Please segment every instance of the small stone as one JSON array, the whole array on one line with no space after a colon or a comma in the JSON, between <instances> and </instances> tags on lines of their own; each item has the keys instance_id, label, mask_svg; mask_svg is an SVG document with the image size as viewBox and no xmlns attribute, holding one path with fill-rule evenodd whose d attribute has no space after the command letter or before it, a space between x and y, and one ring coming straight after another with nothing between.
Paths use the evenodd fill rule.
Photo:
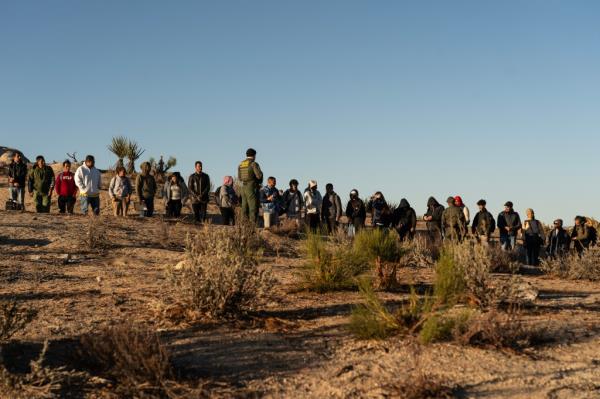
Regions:
<instances>
[{"instance_id":1,"label":"small stone","mask_svg":"<svg viewBox=\"0 0 600 399\"><path fill-rule=\"evenodd\" d=\"M98 277L97 275L96 280L98 283L101 283L102 279L99 275Z\"/></svg>"}]
</instances>

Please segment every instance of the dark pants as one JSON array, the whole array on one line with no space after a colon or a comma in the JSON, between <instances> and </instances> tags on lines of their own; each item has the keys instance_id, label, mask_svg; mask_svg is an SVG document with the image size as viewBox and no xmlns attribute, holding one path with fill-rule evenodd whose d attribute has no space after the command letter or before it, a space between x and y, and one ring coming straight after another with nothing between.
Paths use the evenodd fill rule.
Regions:
<instances>
[{"instance_id":1,"label":"dark pants","mask_svg":"<svg viewBox=\"0 0 600 399\"><path fill-rule=\"evenodd\" d=\"M182 204L181 200L170 200L167 202L166 211L166 215L169 217L180 217L182 208Z\"/></svg>"},{"instance_id":2,"label":"dark pants","mask_svg":"<svg viewBox=\"0 0 600 399\"><path fill-rule=\"evenodd\" d=\"M324 221L327 227L328 233L331 234L335 232L338 226L338 223L336 219L332 218L325 218Z\"/></svg>"},{"instance_id":3,"label":"dark pants","mask_svg":"<svg viewBox=\"0 0 600 399\"><path fill-rule=\"evenodd\" d=\"M154 197L143 197L142 199L146 209L144 212L144 216L147 217L152 217L154 212Z\"/></svg>"},{"instance_id":4,"label":"dark pants","mask_svg":"<svg viewBox=\"0 0 600 399\"><path fill-rule=\"evenodd\" d=\"M410 228L404 227L404 226L396 229L400 238L401 241L405 241L407 240L412 241L414 238L414 233L410 231Z\"/></svg>"},{"instance_id":5,"label":"dark pants","mask_svg":"<svg viewBox=\"0 0 600 399\"><path fill-rule=\"evenodd\" d=\"M220 211L222 218L223 225L235 225L235 212L233 208L226 208L220 207Z\"/></svg>"},{"instance_id":6,"label":"dark pants","mask_svg":"<svg viewBox=\"0 0 600 399\"><path fill-rule=\"evenodd\" d=\"M317 213L313 214L307 214L306 216L307 220L307 224L310 230L315 231L319 230L320 224L320 215Z\"/></svg>"},{"instance_id":7,"label":"dark pants","mask_svg":"<svg viewBox=\"0 0 600 399\"><path fill-rule=\"evenodd\" d=\"M73 211L75 203L75 198L71 196L58 196L57 200L59 209L59 213L63 214L66 213L73 214Z\"/></svg>"},{"instance_id":8,"label":"dark pants","mask_svg":"<svg viewBox=\"0 0 600 399\"><path fill-rule=\"evenodd\" d=\"M193 203L192 206L196 222L202 223L206 220L207 214L207 203L203 203L199 202L200 203Z\"/></svg>"},{"instance_id":9,"label":"dark pants","mask_svg":"<svg viewBox=\"0 0 600 399\"><path fill-rule=\"evenodd\" d=\"M534 266L539 266L539 260L541 244L538 237L525 237L526 261L527 265Z\"/></svg>"},{"instance_id":10,"label":"dark pants","mask_svg":"<svg viewBox=\"0 0 600 399\"><path fill-rule=\"evenodd\" d=\"M364 228L365 223L365 219L361 217L355 217L353 218L352 219L352 223L356 232L357 232Z\"/></svg>"}]
</instances>

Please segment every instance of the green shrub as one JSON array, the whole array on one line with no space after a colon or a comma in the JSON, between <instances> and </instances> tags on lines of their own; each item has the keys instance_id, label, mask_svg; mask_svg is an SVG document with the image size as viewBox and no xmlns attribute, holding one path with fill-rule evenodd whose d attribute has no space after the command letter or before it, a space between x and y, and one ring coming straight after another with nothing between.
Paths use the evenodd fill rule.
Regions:
<instances>
[{"instance_id":1,"label":"green shrub","mask_svg":"<svg viewBox=\"0 0 600 399\"><path fill-rule=\"evenodd\" d=\"M354 251L357 256L363 257L374 266L378 280L378 284L380 288L386 290L394 288L397 284L397 279L396 274L399 267L399 261L403 253L397 239L396 234L387 230L379 229L370 229L372 230L362 229L356 236L354 242Z\"/></svg>"},{"instance_id":2,"label":"green shrub","mask_svg":"<svg viewBox=\"0 0 600 399\"><path fill-rule=\"evenodd\" d=\"M358 337L362 339L382 339L397 333L402 330L402 326L396 317L390 312L389 312L378 298L372 288L371 282L366 279L362 279L359 284L359 288L364 300L364 302L356 306L353 310L349 327L350 331Z\"/></svg>"},{"instance_id":3,"label":"green shrub","mask_svg":"<svg viewBox=\"0 0 600 399\"><path fill-rule=\"evenodd\" d=\"M454 305L464 298L467 290L467 284L462 269L455 259L452 250L446 247L442 252L439 259L436 264L435 271L434 294L436 301L440 304Z\"/></svg>"},{"instance_id":4,"label":"green shrub","mask_svg":"<svg viewBox=\"0 0 600 399\"><path fill-rule=\"evenodd\" d=\"M451 340L453 338L458 334L463 334L467 331L472 314L471 310L466 309L454 314L448 312L435 314L427 318L423 325L419 334L419 339L421 343L426 344Z\"/></svg>"}]
</instances>

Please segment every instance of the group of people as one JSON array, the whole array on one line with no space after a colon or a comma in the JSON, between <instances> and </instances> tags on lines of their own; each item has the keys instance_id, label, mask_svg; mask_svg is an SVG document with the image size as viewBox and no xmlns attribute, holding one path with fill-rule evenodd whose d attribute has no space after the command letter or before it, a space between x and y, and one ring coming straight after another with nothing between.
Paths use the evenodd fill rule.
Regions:
<instances>
[{"instance_id":1,"label":"group of people","mask_svg":"<svg viewBox=\"0 0 600 399\"><path fill-rule=\"evenodd\" d=\"M391 207L381 192L377 192L364 203L356 189L351 191L345 208L330 182L322 195L315 180L310 180L307 187L301 192L298 180L292 178L286 191L278 190L276 177L268 177L263 186L263 173L256 159L257 151L248 148L245 159L238 165L239 186L236 193L233 176L225 176L213 196L225 225L235 224L236 207L241 205L241 215L257 224L261 209L265 229L278 225L280 216L284 215L298 225L304 224L313 231L322 228L331 233L338 229L343 215L347 217L349 234L353 234L364 227L370 212L372 228L396 229L401 240L413 240L417 227L416 212L405 198L397 206ZM572 243L577 252L581 253L595 243L597 233L589 220L579 215L575 220L575 226L570 234L564 229L562 220L556 220L551 231L547 233L542 223L536 219L533 209L527 209L527 218L523 222L510 201L505 203L504 210L496 218L487 210L485 199L477 202L479 209L471 221L470 212L459 195L447 198L446 208L433 197L429 198L423 219L426 223L429 239L437 244L445 240L461 241L471 235L484 245L488 245L494 232L498 229L501 247L505 250L514 250L519 234L526 250L527 264L538 265L541 249L545 244L549 256L559 256L568 252ZM58 197L57 201L60 213L72 213L78 197L82 213L86 214L90 208L96 216L100 213L101 172L95 167L94 156L88 155L82 165L72 172L70 160L62 163L63 170L56 177L51 167L47 165L43 156L38 156L32 169L28 170L21 153L15 152L8 173L10 199L24 211L26 188L33 199L37 212L49 212L53 191ZM163 199L167 217L179 217L186 200L190 200L195 221L201 223L206 220L208 205L211 199L211 179L203 170L203 162L197 161L187 183L178 172L172 173L163 185L161 195ZM115 216L127 216L133 192L137 194L140 214L150 218L154 212L154 200L158 193L158 185L149 163L144 162L133 186L123 166L117 167L108 187L108 192Z\"/></svg>"}]
</instances>

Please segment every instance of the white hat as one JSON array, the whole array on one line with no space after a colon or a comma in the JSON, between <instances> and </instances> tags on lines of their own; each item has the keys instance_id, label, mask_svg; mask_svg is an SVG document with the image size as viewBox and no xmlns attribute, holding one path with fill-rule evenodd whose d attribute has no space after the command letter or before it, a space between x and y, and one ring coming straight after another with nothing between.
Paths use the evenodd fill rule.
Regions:
<instances>
[{"instance_id":1,"label":"white hat","mask_svg":"<svg viewBox=\"0 0 600 399\"><path fill-rule=\"evenodd\" d=\"M310 180L309 183L309 188L316 187L317 185L317 181L315 180Z\"/></svg>"}]
</instances>

